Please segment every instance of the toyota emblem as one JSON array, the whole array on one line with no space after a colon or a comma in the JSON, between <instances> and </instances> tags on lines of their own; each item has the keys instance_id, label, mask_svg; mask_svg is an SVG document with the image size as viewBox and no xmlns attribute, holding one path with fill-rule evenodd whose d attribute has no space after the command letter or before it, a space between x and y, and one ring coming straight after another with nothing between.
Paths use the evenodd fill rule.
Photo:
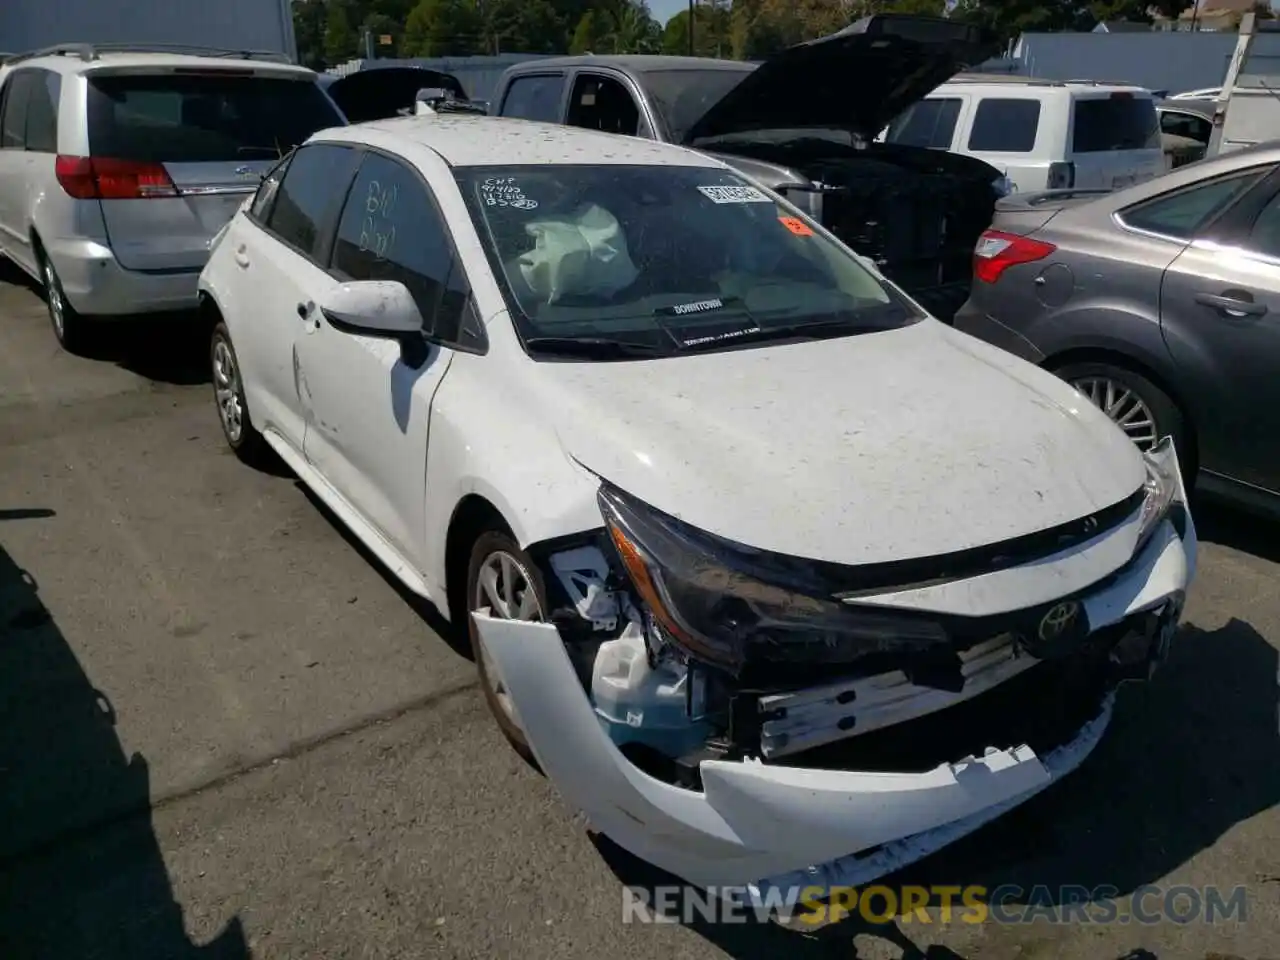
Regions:
<instances>
[{"instance_id":1,"label":"toyota emblem","mask_svg":"<svg viewBox=\"0 0 1280 960\"><path fill-rule=\"evenodd\" d=\"M1080 605L1075 601L1065 601L1054 606L1047 612L1041 620L1038 629L1039 639L1044 642L1050 642L1063 636L1074 623L1079 613Z\"/></svg>"}]
</instances>

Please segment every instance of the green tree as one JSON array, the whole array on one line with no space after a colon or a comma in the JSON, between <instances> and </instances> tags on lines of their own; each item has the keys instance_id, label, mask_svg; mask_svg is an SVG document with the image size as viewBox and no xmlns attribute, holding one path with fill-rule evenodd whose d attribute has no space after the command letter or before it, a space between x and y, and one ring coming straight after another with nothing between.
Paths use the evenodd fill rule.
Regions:
<instances>
[{"instance_id":1,"label":"green tree","mask_svg":"<svg viewBox=\"0 0 1280 960\"><path fill-rule=\"evenodd\" d=\"M579 20L570 40L569 47L569 53L573 55L580 55L597 52L602 49L605 33L604 29L597 21L596 12L588 10Z\"/></svg>"},{"instance_id":2,"label":"green tree","mask_svg":"<svg viewBox=\"0 0 1280 960\"><path fill-rule=\"evenodd\" d=\"M729 11L721 4L700 3L694 7L693 26L693 52L695 56L707 57L730 56L732 48ZM666 54L685 55L689 53L690 16L688 9L678 13L668 21L663 31L661 41L661 51Z\"/></svg>"},{"instance_id":3,"label":"green tree","mask_svg":"<svg viewBox=\"0 0 1280 960\"><path fill-rule=\"evenodd\" d=\"M546 0L485 0L481 12L485 42L485 52L493 54L512 52L537 54L564 52L565 28L555 8Z\"/></svg>"},{"instance_id":4,"label":"green tree","mask_svg":"<svg viewBox=\"0 0 1280 960\"><path fill-rule=\"evenodd\" d=\"M368 15L364 20L362 25L361 34L368 31L372 38L373 47L376 57L383 58L393 58L399 56L399 50L403 33L401 25L402 21L397 21L389 15L384 13L375 12ZM383 46L380 42L380 37L389 36L392 42L390 46Z\"/></svg>"},{"instance_id":5,"label":"green tree","mask_svg":"<svg viewBox=\"0 0 1280 960\"><path fill-rule=\"evenodd\" d=\"M293 4L293 14L295 35L298 51L299 62L312 69L321 69L326 65L325 50L325 39L327 11L325 0L299 0Z\"/></svg>"},{"instance_id":6,"label":"green tree","mask_svg":"<svg viewBox=\"0 0 1280 960\"><path fill-rule=\"evenodd\" d=\"M472 0L422 0L409 14L405 22L402 46L404 55L410 57L429 57L474 55L483 52L483 36L484 26L479 9Z\"/></svg>"},{"instance_id":7,"label":"green tree","mask_svg":"<svg viewBox=\"0 0 1280 960\"><path fill-rule=\"evenodd\" d=\"M324 36L324 58L331 66L358 57L359 39L355 26L353 4L348 0L327 0Z\"/></svg>"}]
</instances>

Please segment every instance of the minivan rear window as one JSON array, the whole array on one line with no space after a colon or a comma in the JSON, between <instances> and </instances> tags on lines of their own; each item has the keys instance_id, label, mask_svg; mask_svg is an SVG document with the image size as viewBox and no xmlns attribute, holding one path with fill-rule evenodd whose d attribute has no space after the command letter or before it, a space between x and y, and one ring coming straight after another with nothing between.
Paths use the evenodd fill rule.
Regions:
<instances>
[{"instance_id":1,"label":"minivan rear window","mask_svg":"<svg viewBox=\"0 0 1280 960\"><path fill-rule=\"evenodd\" d=\"M1078 99L1075 103L1072 141L1074 153L1092 153L1125 150L1160 149L1160 129L1154 103L1150 98L1118 94L1105 98Z\"/></svg>"},{"instance_id":2,"label":"minivan rear window","mask_svg":"<svg viewBox=\"0 0 1280 960\"><path fill-rule=\"evenodd\" d=\"M284 155L318 130L346 123L338 111L311 78L296 80L256 75L218 75L212 72L198 75L159 74L94 76L90 81L89 110L89 142L91 155L151 163L227 162L272 159Z\"/></svg>"}]
</instances>

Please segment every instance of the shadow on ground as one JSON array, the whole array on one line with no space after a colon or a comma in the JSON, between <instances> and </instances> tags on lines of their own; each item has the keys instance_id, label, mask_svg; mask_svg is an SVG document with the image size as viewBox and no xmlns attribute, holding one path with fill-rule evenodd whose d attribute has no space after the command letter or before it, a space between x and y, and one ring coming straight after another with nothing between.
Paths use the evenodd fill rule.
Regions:
<instances>
[{"instance_id":1,"label":"shadow on ground","mask_svg":"<svg viewBox=\"0 0 1280 960\"><path fill-rule=\"evenodd\" d=\"M1230 828L1280 803L1280 741L1277 737L1277 651L1245 621L1233 620L1215 631L1184 627L1167 662L1148 685L1130 685L1121 692L1113 724L1098 749L1075 774L972 836L882 882L890 886L980 884L990 891L1009 884L1025 893L1009 903L1069 904L1080 888L1111 887L1121 899L1145 884L1154 883L1218 841ZM851 938L861 933L890 941L908 959L957 957L946 947L917 942L947 938L944 926L926 934L918 924L867 925L858 919L802 935L767 924L691 923L694 929L735 958L764 958L857 957ZM599 853L625 885L646 890L676 881L597 837ZM1129 955L1156 960L1154 952Z\"/></svg>"},{"instance_id":2,"label":"shadow on ground","mask_svg":"<svg viewBox=\"0 0 1280 960\"><path fill-rule=\"evenodd\" d=\"M0 547L0 878L0 956L10 960L21 958L135 960L142 958L242 960L250 955L238 918L212 943L201 948L188 940L152 825L149 803L149 769L141 755L126 756L114 729L114 712L108 697L93 687L39 596L38 583ZM0 522L38 522L52 510L0 510Z\"/></svg>"},{"instance_id":3,"label":"shadow on ground","mask_svg":"<svg viewBox=\"0 0 1280 960\"><path fill-rule=\"evenodd\" d=\"M196 385L210 382L209 345L209 324L193 311L106 319L94 321L88 343L81 354L88 359L109 362L154 382L178 385ZM0 256L0 283L25 287L43 302L43 287L4 258Z\"/></svg>"}]
</instances>

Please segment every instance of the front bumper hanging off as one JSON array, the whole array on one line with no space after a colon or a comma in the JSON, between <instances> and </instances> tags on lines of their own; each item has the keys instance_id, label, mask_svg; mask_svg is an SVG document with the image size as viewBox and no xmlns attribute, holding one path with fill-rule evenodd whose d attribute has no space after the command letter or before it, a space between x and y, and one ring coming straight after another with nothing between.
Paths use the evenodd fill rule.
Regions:
<instances>
[{"instance_id":1,"label":"front bumper hanging off","mask_svg":"<svg viewBox=\"0 0 1280 960\"><path fill-rule=\"evenodd\" d=\"M1065 743L1040 758L1030 746L999 749L945 763L923 773L871 772L806 768L745 760L705 760L700 767L702 792L671 785L646 774L628 760L603 731L554 624L500 620L473 613L485 646L497 663L539 764L569 803L585 812L596 828L629 851L699 887L746 888L760 893L773 886L862 884L946 846L1021 803L1078 766L1100 741L1111 716L1111 696L1104 699L1100 712ZM1151 644L1151 659L1162 658L1180 615L1182 598L1195 570L1196 534L1188 512L1181 533L1166 519L1125 572L1082 600L1089 624L1095 632L1150 611L1166 611Z\"/></svg>"}]
</instances>

